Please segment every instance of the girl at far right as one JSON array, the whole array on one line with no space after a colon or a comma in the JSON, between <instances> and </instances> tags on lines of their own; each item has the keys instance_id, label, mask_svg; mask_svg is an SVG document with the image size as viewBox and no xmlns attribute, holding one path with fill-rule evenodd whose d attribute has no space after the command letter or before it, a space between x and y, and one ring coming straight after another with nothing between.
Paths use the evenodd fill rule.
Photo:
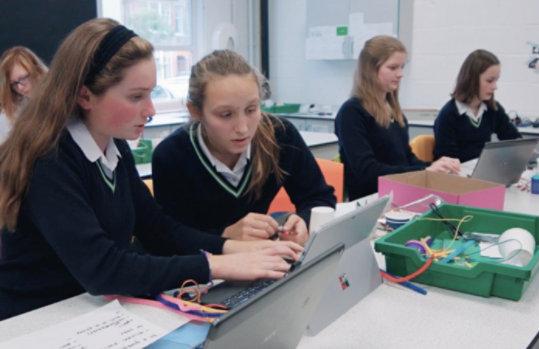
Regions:
<instances>
[{"instance_id":1,"label":"girl at far right","mask_svg":"<svg viewBox=\"0 0 539 349\"><path fill-rule=\"evenodd\" d=\"M511 122L503 107L495 100L494 96L501 69L499 59L492 53L482 49L478 49L469 54L461 66L457 79L456 86L449 101L442 107L434 123L435 144L434 155L436 159L445 156L459 158L463 162L479 157L485 143L490 141L494 132L500 140L520 138L520 134L516 128Z\"/></svg>"}]
</instances>

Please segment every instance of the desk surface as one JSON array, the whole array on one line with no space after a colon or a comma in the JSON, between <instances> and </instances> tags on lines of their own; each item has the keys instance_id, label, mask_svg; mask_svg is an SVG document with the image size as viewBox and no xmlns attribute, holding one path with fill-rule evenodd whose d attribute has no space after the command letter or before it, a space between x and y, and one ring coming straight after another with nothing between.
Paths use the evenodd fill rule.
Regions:
<instances>
[{"instance_id":1,"label":"desk surface","mask_svg":"<svg viewBox=\"0 0 539 349\"><path fill-rule=\"evenodd\" d=\"M539 278L536 274L529 283L520 301L516 302L495 297L487 298L420 284L429 293L425 296L391 283L385 282L374 291L344 314L315 337L304 336L297 348L436 348L440 349L473 348L525 348L533 339L539 330ZM504 210L539 215L539 195L519 191L514 186L506 190ZM385 268L384 255L375 252L379 267Z\"/></svg>"},{"instance_id":2,"label":"desk surface","mask_svg":"<svg viewBox=\"0 0 539 349\"><path fill-rule=\"evenodd\" d=\"M325 145L328 144L333 144L338 142L338 138L334 133L324 132L300 131L299 131L305 142L309 148Z\"/></svg>"},{"instance_id":3,"label":"desk surface","mask_svg":"<svg viewBox=\"0 0 539 349\"><path fill-rule=\"evenodd\" d=\"M153 117L151 121L146 124L145 127L153 127L171 125L180 125L185 123L189 121L189 114L182 112L174 112L172 113L163 113Z\"/></svg>"},{"instance_id":4,"label":"desk surface","mask_svg":"<svg viewBox=\"0 0 539 349\"><path fill-rule=\"evenodd\" d=\"M416 119L410 119L408 120L409 124L410 127L415 126L432 128L434 125L434 119L430 118L420 118ZM517 127L518 131L523 135L530 136L539 136L539 128L529 127Z\"/></svg>"},{"instance_id":5,"label":"desk surface","mask_svg":"<svg viewBox=\"0 0 539 349\"><path fill-rule=\"evenodd\" d=\"M539 278L535 277L520 301L516 302L493 297L485 298L447 290L430 286L420 285L429 293L424 296L396 285L384 283L315 337L303 337L298 348L434 348L442 349L471 348L525 348L539 330Z\"/></svg>"},{"instance_id":6,"label":"desk surface","mask_svg":"<svg viewBox=\"0 0 539 349\"><path fill-rule=\"evenodd\" d=\"M529 214L534 215L539 215L539 195L535 195L528 192L523 192L516 188L516 184L514 184L508 188L506 188L504 204L504 211ZM463 176L471 175L478 159L474 159L461 164L461 171L460 175Z\"/></svg>"},{"instance_id":7,"label":"desk surface","mask_svg":"<svg viewBox=\"0 0 539 349\"><path fill-rule=\"evenodd\" d=\"M517 302L494 297L485 298L425 285L420 285L428 291L428 295L424 296L397 285L384 283L315 337L304 336L297 348L446 348L450 349L463 348L525 348L531 341L539 329L539 279L536 275L531 281L521 300ZM104 298L84 294L67 300L0 322L0 342L40 329L91 310L106 303ZM128 310L144 317L158 326L170 331L180 322L176 315L166 311L130 304L125 304ZM514 211L526 210L530 213L539 214L539 195L519 192L516 188L508 188L506 196L506 209ZM384 264L382 255L376 254L382 268Z\"/></svg>"},{"instance_id":8,"label":"desk surface","mask_svg":"<svg viewBox=\"0 0 539 349\"><path fill-rule=\"evenodd\" d=\"M426 127L432 128L436 117L437 113L431 114L426 112L425 115L414 115L418 113L409 113L410 115L406 118L408 118L409 126L413 126ZM334 122L337 113L318 115L317 113L280 113L276 115L278 115L282 117L289 118L317 120L325 120L329 122ZM521 134L531 136L539 136L539 128L535 128L530 126L531 127L516 127ZM405 110L405 114L408 115Z\"/></svg>"}]
</instances>

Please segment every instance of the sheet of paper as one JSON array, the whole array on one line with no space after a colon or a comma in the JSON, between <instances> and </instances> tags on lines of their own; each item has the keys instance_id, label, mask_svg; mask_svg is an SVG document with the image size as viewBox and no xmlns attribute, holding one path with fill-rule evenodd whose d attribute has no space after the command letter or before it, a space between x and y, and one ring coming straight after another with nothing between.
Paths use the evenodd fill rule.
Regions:
<instances>
[{"instance_id":1,"label":"sheet of paper","mask_svg":"<svg viewBox=\"0 0 539 349\"><path fill-rule=\"evenodd\" d=\"M72 349L92 348L123 349L128 349L144 348L166 334L166 331L127 311L116 300L106 305L88 313L62 323L31 333L18 337L6 342L0 343L0 349L17 348Z\"/></svg>"}]
</instances>

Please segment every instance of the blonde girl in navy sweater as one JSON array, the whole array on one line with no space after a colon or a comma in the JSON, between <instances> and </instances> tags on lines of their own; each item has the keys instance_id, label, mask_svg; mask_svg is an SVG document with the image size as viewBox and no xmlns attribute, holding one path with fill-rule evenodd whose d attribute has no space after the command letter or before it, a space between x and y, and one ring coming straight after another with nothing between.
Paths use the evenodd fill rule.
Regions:
<instances>
[{"instance_id":1,"label":"blonde girl in navy sweater","mask_svg":"<svg viewBox=\"0 0 539 349\"><path fill-rule=\"evenodd\" d=\"M168 212L190 226L228 238L240 240L266 239L277 234L279 227L278 221L266 214L271 202L281 187L285 188L296 208L296 212L291 212L280 218L283 229L291 234L280 234L281 239L290 239L302 244L308 239L307 225L310 215L310 209L315 206L334 206L336 201L332 187L327 185L313 156L297 130L287 121L260 111L261 95L258 78L250 65L237 53L227 50L211 52L192 68L189 84L189 100L187 105L193 122L177 130L161 143L154 152L152 169L156 199Z\"/></svg>"},{"instance_id":2,"label":"blonde girl in navy sweater","mask_svg":"<svg viewBox=\"0 0 539 349\"><path fill-rule=\"evenodd\" d=\"M204 283L212 278L237 279L280 278L289 270L289 265L281 256L297 259L302 247L291 241L263 241L247 242L228 240L187 227L162 213L138 175L130 150L124 139L138 139L148 118L155 113L150 96L155 85L156 73L151 44L116 22L108 19L95 19L82 24L67 37L54 57L50 71L21 112L6 143L0 147L0 220L2 244L0 263L0 319L5 318L61 300L86 291L95 294L150 295L178 287L184 280L191 279ZM149 253L141 254L131 251L129 247L132 236L137 237Z\"/></svg>"},{"instance_id":3,"label":"blonde girl in navy sweater","mask_svg":"<svg viewBox=\"0 0 539 349\"><path fill-rule=\"evenodd\" d=\"M359 56L352 89L351 98L342 105L336 117L335 132L339 139L339 150L345 171L345 186L351 200L374 193L378 190L378 177L384 175L424 169L433 171L458 173L460 168L459 160L444 158L432 163L421 161L413 154L409 145L408 123L401 109L398 97L398 90L406 59L406 48L398 39L388 36L376 36L367 41Z\"/></svg>"}]
</instances>

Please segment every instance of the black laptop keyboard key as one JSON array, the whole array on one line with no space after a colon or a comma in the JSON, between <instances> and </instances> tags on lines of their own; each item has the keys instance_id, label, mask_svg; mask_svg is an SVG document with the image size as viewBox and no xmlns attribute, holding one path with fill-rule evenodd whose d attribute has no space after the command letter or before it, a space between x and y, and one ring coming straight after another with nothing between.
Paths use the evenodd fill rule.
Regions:
<instances>
[{"instance_id":1,"label":"black laptop keyboard key","mask_svg":"<svg viewBox=\"0 0 539 349\"><path fill-rule=\"evenodd\" d=\"M243 303L249 299L254 295L273 283L279 279L265 279L254 282L254 284L228 297L220 303L230 309Z\"/></svg>"}]
</instances>

